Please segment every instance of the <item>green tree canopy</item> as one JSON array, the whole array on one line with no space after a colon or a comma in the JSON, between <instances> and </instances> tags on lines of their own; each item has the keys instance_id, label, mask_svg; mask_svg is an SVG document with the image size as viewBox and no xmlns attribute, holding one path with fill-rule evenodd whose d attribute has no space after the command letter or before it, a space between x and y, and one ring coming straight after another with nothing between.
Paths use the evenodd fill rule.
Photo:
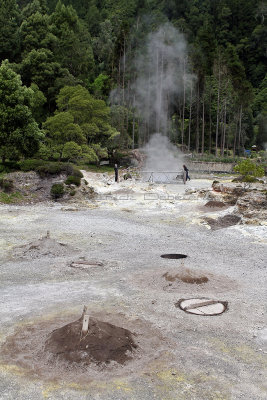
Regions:
<instances>
[{"instance_id":1,"label":"green tree canopy","mask_svg":"<svg viewBox=\"0 0 267 400\"><path fill-rule=\"evenodd\" d=\"M39 142L42 136L42 134L32 115L31 108L31 101L34 94L33 90L22 85L20 76L11 69L7 60L2 62L0 69L0 154L4 163L6 158L15 158L21 156L32 156L38 149Z\"/></svg>"},{"instance_id":2,"label":"green tree canopy","mask_svg":"<svg viewBox=\"0 0 267 400\"><path fill-rule=\"evenodd\" d=\"M107 156L105 148L111 139L119 133L109 125L110 114L109 109L106 105L104 101L93 98L84 87L79 85L74 87L67 86L61 89L57 99L57 111L53 117L49 117L43 125L48 139L52 139L52 143L61 146L62 155L74 149L73 142L82 147L82 151L92 158L96 159ZM71 145L65 147L67 142L71 142ZM75 152L79 148L75 145Z\"/></svg>"},{"instance_id":3,"label":"green tree canopy","mask_svg":"<svg viewBox=\"0 0 267 400\"><path fill-rule=\"evenodd\" d=\"M19 50L19 27L20 15L16 0L1 0L0 5L0 44L1 42L0 51L0 61L5 59L9 59L13 61Z\"/></svg>"}]
</instances>

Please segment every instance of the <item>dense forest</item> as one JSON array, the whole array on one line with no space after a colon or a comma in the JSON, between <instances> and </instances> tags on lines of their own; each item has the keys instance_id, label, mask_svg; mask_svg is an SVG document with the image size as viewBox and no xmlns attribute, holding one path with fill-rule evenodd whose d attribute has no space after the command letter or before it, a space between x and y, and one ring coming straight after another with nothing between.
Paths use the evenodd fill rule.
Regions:
<instances>
[{"instance_id":1,"label":"dense forest","mask_svg":"<svg viewBox=\"0 0 267 400\"><path fill-rule=\"evenodd\" d=\"M155 130L156 126L143 117L135 101L134 83L138 74L136 60L146 56L145 44L148 36L162 27L171 25L186 44L186 48L176 67L181 73L180 92L171 98L166 111L170 122L165 129L171 140L185 150L220 155L242 155L244 149L256 144L259 149L264 147L267 142L267 83L266 72L267 32L265 20L267 9L266 3L261 0L144 0L1 0L0 7L0 100L0 154L2 161L34 156L46 160L83 160L90 163L96 163L117 149L126 150L143 145ZM164 54L158 67L164 69ZM114 102L110 93L119 93ZM191 75L190 83L184 78ZM147 94L150 89L148 81Z\"/></svg>"}]
</instances>

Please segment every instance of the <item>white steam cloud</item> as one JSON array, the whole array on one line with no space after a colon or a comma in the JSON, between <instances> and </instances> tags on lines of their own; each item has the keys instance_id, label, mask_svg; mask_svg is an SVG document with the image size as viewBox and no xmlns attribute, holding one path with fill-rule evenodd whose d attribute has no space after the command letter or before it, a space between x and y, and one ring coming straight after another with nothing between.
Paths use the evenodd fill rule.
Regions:
<instances>
[{"instance_id":1,"label":"white steam cloud","mask_svg":"<svg viewBox=\"0 0 267 400\"><path fill-rule=\"evenodd\" d=\"M143 149L146 152L145 169L143 172L143 178L148 181L151 177L151 173L153 173L153 182L170 182L175 181L177 176L182 171L183 158L182 153L171 143L167 137L157 133L150 138L149 142L145 145Z\"/></svg>"},{"instance_id":2,"label":"white steam cloud","mask_svg":"<svg viewBox=\"0 0 267 400\"><path fill-rule=\"evenodd\" d=\"M186 41L183 35L169 23L165 23L156 31L149 34L142 49L137 54L134 61L131 61L131 65L127 65L127 55L125 58L125 63L124 67L127 71L130 67L132 80L126 92L125 89L117 89L111 93L110 99L112 103L123 105L127 103L134 111L139 118L139 139L141 143L146 143L144 148L146 155L145 171L161 172L158 177L163 176L162 172L181 172L183 161L183 156L176 146L173 146L167 138L171 136L171 118L177 106L178 101L184 101L186 93L191 87L194 77L188 70L188 58Z\"/></svg>"},{"instance_id":3,"label":"white steam cloud","mask_svg":"<svg viewBox=\"0 0 267 400\"><path fill-rule=\"evenodd\" d=\"M131 86L134 99L134 105L142 119L146 122L148 129L148 137L155 132L167 135L169 128L169 123L173 105L177 100L190 86L193 76L187 72L187 48L184 36L169 23L162 26L155 32L149 34L145 45L144 52L135 60L135 68L137 77L135 81Z\"/></svg>"}]
</instances>

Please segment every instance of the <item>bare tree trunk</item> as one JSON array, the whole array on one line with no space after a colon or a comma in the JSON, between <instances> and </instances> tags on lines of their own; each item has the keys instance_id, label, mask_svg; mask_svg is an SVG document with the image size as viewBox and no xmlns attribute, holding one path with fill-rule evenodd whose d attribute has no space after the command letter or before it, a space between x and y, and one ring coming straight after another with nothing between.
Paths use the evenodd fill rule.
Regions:
<instances>
[{"instance_id":1,"label":"bare tree trunk","mask_svg":"<svg viewBox=\"0 0 267 400\"><path fill-rule=\"evenodd\" d=\"M241 141L243 146L242 130L242 103L240 107L239 118L239 128L238 143L239 151L240 149L241 145Z\"/></svg>"},{"instance_id":2,"label":"bare tree trunk","mask_svg":"<svg viewBox=\"0 0 267 400\"><path fill-rule=\"evenodd\" d=\"M210 89L209 104L209 154L211 154L212 140L211 134L212 132L211 126L212 126L211 109L211 91Z\"/></svg>"},{"instance_id":3,"label":"bare tree trunk","mask_svg":"<svg viewBox=\"0 0 267 400\"><path fill-rule=\"evenodd\" d=\"M223 129L222 146L222 150L221 155L224 156L225 143L226 133L226 97L224 101L224 105L223 122Z\"/></svg>"},{"instance_id":4,"label":"bare tree trunk","mask_svg":"<svg viewBox=\"0 0 267 400\"><path fill-rule=\"evenodd\" d=\"M196 117L196 146L196 151L198 154L199 150L199 107L200 103L199 98L199 81L198 79L197 86L197 100Z\"/></svg>"},{"instance_id":5,"label":"bare tree trunk","mask_svg":"<svg viewBox=\"0 0 267 400\"><path fill-rule=\"evenodd\" d=\"M117 85L120 90L120 81L121 65L121 54L120 52L119 64L118 69L117 84ZM119 106L121 103L120 97L121 97L119 94Z\"/></svg>"},{"instance_id":6,"label":"bare tree trunk","mask_svg":"<svg viewBox=\"0 0 267 400\"><path fill-rule=\"evenodd\" d=\"M234 136L233 151L233 155L235 158L236 150L236 145L237 135L238 125L238 121L236 121L236 127Z\"/></svg>"},{"instance_id":7,"label":"bare tree trunk","mask_svg":"<svg viewBox=\"0 0 267 400\"><path fill-rule=\"evenodd\" d=\"M202 109L202 145L201 152L203 156L204 153L204 149L205 133L205 109L204 94L204 90L203 92L203 97L202 102L203 100Z\"/></svg>"},{"instance_id":8,"label":"bare tree trunk","mask_svg":"<svg viewBox=\"0 0 267 400\"><path fill-rule=\"evenodd\" d=\"M165 102L166 100L166 123L165 130L164 134L167 135L167 132L169 137L170 137L170 130L167 128L169 128L168 124L169 118L169 92L167 92Z\"/></svg>"},{"instance_id":9,"label":"bare tree trunk","mask_svg":"<svg viewBox=\"0 0 267 400\"><path fill-rule=\"evenodd\" d=\"M162 102L163 104L164 99L162 99L163 81L163 54L161 54L161 61L160 78L160 85L159 102L159 109L161 115L162 106ZM163 129L163 133L165 134L166 130L166 121L159 121L159 126L160 128L158 132L162 129ZM162 128L162 122L164 122L164 126ZM165 107L165 104L164 105Z\"/></svg>"},{"instance_id":10,"label":"bare tree trunk","mask_svg":"<svg viewBox=\"0 0 267 400\"><path fill-rule=\"evenodd\" d=\"M192 111L192 97L193 87L192 82L191 80L190 91L190 101L189 118L188 135L188 151L190 151L191 141L191 127Z\"/></svg>"},{"instance_id":11,"label":"bare tree trunk","mask_svg":"<svg viewBox=\"0 0 267 400\"><path fill-rule=\"evenodd\" d=\"M184 143L184 124L185 108L185 102L186 98L185 89L185 67L186 61L184 58L183 69L183 101L182 118L182 130L181 135L182 147Z\"/></svg>"},{"instance_id":12,"label":"bare tree trunk","mask_svg":"<svg viewBox=\"0 0 267 400\"><path fill-rule=\"evenodd\" d=\"M148 103L147 114L148 130L148 140L150 136L150 115L151 103L150 105L151 101L151 96L150 79L150 71L149 71L148 88Z\"/></svg>"},{"instance_id":13,"label":"bare tree trunk","mask_svg":"<svg viewBox=\"0 0 267 400\"><path fill-rule=\"evenodd\" d=\"M219 66L219 76L218 87L217 104L217 111L216 128L215 146L215 154L217 158L218 152L218 139L219 127L219 123L220 105L220 73L221 75L220 68L220 63Z\"/></svg>"},{"instance_id":14,"label":"bare tree trunk","mask_svg":"<svg viewBox=\"0 0 267 400\"><path fill-rule=\"evenodd\" d=\"M135 145L135 95L133 98L133 116L132 131L132 148L134 151Z\"/></svg>"},{"instance_id":15,"label":"bare tree trunk","mask_svg":"<svg viewBox=\"0 0 267 400\"><path fill-rule=\"evenodd\" d=\"M157 48L157 57L156 62L157 66L156 73L156 82L159 82L159 51ZM160 129L159 122L159 113L157 113L156 118L156 129L159 134ZM159 95L160 97L160 93L157 89L156 93L157 93L156 99L155 99L157 103L160 102Z\"/></svg>"},{"instance_id":16,"label":"bare tree trunk","mask_svg":"<svg viewBox=\"0 0 267 400\"><path fill-rule=\"evenodd\" d=\"M125 76L126 60L126 49L125 38L125 34L124 32L124 36L123 53L123 70L122 83L123 99L123 107L125 104Z\"/></svg>"}]
</instances>

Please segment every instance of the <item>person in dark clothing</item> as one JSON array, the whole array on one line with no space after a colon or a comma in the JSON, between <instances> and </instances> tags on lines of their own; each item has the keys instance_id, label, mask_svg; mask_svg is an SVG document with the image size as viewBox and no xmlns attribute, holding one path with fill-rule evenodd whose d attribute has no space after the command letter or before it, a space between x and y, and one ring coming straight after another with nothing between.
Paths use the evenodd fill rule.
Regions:
<instances>
[{"instance_id":1,"label":"person in dark clothing","mask_svg":"<svg viewBox=\"0 0 267 400\"><path fill-rule=\"evenodd\" d=\"M114 166L115 178L115 182L118 182L118 166L116 163Z\"/></svg>"},{"instance_id":2,"label":"person in dark clothing","mask_svg":"<svg viewBox=\"0 0 267 400\"><path fill-rule=\"evenodd\" d=\"M183 168L185 172L186 176L185 177L185 181L190 180L189 173L189 171L187 167L185 166L187 165L183 165Z\"/></svg>"}]
</instances>

